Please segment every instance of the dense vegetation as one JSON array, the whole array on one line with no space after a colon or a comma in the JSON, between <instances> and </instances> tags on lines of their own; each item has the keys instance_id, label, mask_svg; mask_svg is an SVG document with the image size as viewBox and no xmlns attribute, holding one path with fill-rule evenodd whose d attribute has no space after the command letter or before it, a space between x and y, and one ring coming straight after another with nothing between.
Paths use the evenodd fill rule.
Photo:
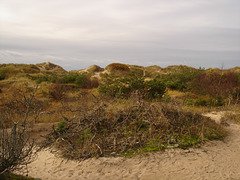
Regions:
<instances>
[{"instance_id":1,"label":"dense vegetation","mask_svg":"<svg viewBox=\"0 0 240 180\"><path fill-rule=\"evenodd\" d=\"M207 140L220 139L227 135L223 127L198 113L194 110L203 108L225 108L233 106L239 107L240 98L240 71L222 70L212 70L196 69L183 66L174 66L163 68L156 66L149 67L133 66L116 63L111 64L104 69L94 66L87 70L67 72L60 67L50 63L44 63L36 65L0 65L0 92L1 96L0 109L0 126L3 130L0 134L0 142L13 150L15 146L11 148L10 143L3 138L10 138L9 142L17 142L23 146L29 139L24 135L22 140L15 132L21 132L20 122L24 121L24 131L38 122L59 122L45 138L45 145L50 144L56 145L65 157L79 159L97 156L118 156L135 154L175 147L186 148L190 146L199 146ZM7 137L5 129L14 126L16 130ZM228 114L233 119L238 119L238 114ZM16 162L11 166L14 167L22 163ZM15 155L19 156L19 151L12 151ZM34 98L31 99L31 94L34 90Z\"/></svg>"},{"instance_id":2,"label":"dense vegetation","mask_svg":"<svg viewBox=\"0 0 240 180\"><path fill-rule=\"evenodd\" d=\"M48 142L57 142L57 147L62 150L64 156L68 158L79 159L92 157L107 156L131 155L144 153L150 151L162 150L166 148L175 147L186 148L190 146L197 146L206 140L219 139L224 137L226 133L223 128L207 118L195 113L186 112L176 107L170 105L159 103L151 103L143 100L137 101L131 98L124 103L121 101L121 108L119 108L118 101L92 104L84 108L79 104L80 108L65 106L67 110L74 112L74 118L72 119L65 117L64 120L59 123L57 129L48 136Z\"/></svg>"},{"instance_id":3,"label":"dense vegetation","mask_svg":"<svg viewBox=\"0 0 240 180\"><path fill-rule=\"evenodd\" d=\"M69 89L70 86L60 86L64 84L72 84L73 89L88 89L97 88L100 94L112 97L120 97L125 98L129 97L132 93L137 91L142 94L145 98L153 99L162 97L166 90L166 89L175 90L183 92L189 92L197 95L199 97L192 98L190 97L186 99L186 105L205 106L221 106L225 104L234 104L239 103L240 89L240 74L238 69L234 68L231 70L220 70L214 69L206 70L201 68L197 69L185 66L170 66L166 68L161 68L157 66L144 67L138 66L132 66L124 64L116 63L109 64L105 69L109 72L104 74L102 69L98 66L91 66L87 71L77 72L66 72L59 66L49 63L34 65L25 65L21 64L17 65L13 64L5 65L0 65L0 80L8 79L13 76L22 76L35 81L38 85L44 82L56 84L57 88L61 87L60 92L64 89ZM100 72L101 78L93 78L95 72ZM50 94L52 94L51 89L49 90Z\"/></svg>"},{"instance_id":4,"label":"dense vegetation","mask_svg":"<svg viewBox=\"0 0 240 180\"><path fill-rule=\"evenodd\" d=\"M144 81L143 77L133 74L131 76L127 77L121 77L123 78L111 76L106 74L103 78L103 79L98 88L99 93L102 94L112 97L119 97L126 98L130 97L131 94L136 93L140 94L145 98L150 99L161 98L165 92L166 88L164 84L156 78L148 81Z\"/></svg>"}]
</instances>

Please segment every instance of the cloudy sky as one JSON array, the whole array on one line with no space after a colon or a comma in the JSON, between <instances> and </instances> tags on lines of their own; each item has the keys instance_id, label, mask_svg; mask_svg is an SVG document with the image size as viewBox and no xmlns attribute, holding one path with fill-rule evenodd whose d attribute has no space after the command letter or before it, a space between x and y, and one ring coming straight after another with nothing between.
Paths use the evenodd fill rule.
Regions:
<instances>
[{"instance_id":1,"label":"cloudy sky","mask_svg":"<svg viewBox=\"0 0 240 180\"><path fill-rule=\"evenodd\" d=\"M104 67L111 63L116 62L146 66L153 65L158 65L162 67L181 64L196 67L208 67L228 68L240 66L240 0L128 0L41 0L37 1L31 0L0 0L0 63L29 63L52 62L60 65L67 70L85 68L94 64Z\"/></svg>"}]
</instances>

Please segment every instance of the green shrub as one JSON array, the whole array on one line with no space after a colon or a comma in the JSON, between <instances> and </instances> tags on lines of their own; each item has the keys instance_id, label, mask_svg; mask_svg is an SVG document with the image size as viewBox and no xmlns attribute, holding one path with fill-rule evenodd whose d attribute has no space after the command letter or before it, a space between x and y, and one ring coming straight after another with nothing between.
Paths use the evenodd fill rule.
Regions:
<instances>
[{"instance_id":1,"label":"green shrub","mask_svg":"<svg viewBox=\"0 0 240 180\"><path fill-rule=\"evenodd\" d=\"M83 86L86 81L87 77L85 74L71 73L66 75L65 75L60 79L58 80L62 83L74 83L78 85Z\"/></svg>"},{"instance_id":2,"label":"green shrub","mask_svg":"<svg viewBox=\"0 0 240 180\"><path fill-rule=\"evenodd\" d=\"M0 80L6 79L7 78L11 76L14 76L19 73L18 69L11 66L9 67L4 67L0 68Z\"/></svg>"},{"instance_id":3,"label":"green shrub","mask_svg":"<svg viewBox=\"0 0 240 180\"><path fill-rule=\"evenodd\" d=\"M144 93L146 93L146 97L149 99L161 98L166 91L166 87L160 80L154 79L153 80L147 81L144 83L144 87L146 92Z\"/></svg>"},{"instance_id":4,"label":"green shrub","mask_svg":"<svg viewBox=\"0 0 240 180\"><path fill-rule=\"evenodd\" d=\"M183 69L184 70L180 70L174 73L168 74L163 77L162 81L165 83L166 87L167 87L173 90L185 91L189 90L189 85L191 81L195 78L200 71L201 70L197 70Z\"/></svg>"},{"instance_id":5,"label":"green shrub","mask_svg":"<svg viewBox=\"0 0 240 180\"><path fill-rule=\"evenodd\" d=\"M99 93L102 94L112 97L120 97L125 98L130 96L131 89L129 85L126 81L126 79L114 79L106 78L108 79L104 82L101 82L98 88Z\"/></svg>"},{"instance_id":6,"label":"green shrub","mask_svg":"<svg viewBox=\"0 0 240 180\"><path fill-rule=\"evenodd\" d=\"M88 80L88 78L86 74L70 73L68 74L66 74L58 77L54 75L46 75L48 74L39 77L36 79L36 83L39 84L42 82L50 82L54 83L63 84L73 83L79 86L80 87L84 87L86 84Z\"/></svg>"},{"instance_id":7,"label":"green shrub","mask_svg":"<svg viewBox=\"0 0 240 180\"><path fill-rule=\"evenodd\" d=\"M200 137L196 136L189 136L185 135L179 139L179 147L182 148L186 148L191 146L195 146L199 144L200 142L201 144L201 140Z\"/></svg>"},{"instance_id":8,"label":"green shrub","mask_svg":"<svg viewBox=\"0 0 240 180\"><path fill-rule=\"evenodd\" d=\"M0 75L0 80L4 80L6 78L6 74L2 73Z\"/></svg>"},{"instance_id":9,"label":"green shrub","mask_svg":"<svg viewBox=\"0 0 240 180\"><path fill-rule=\"evenodd\" d=\"M161 98L165 92L166 88L166 86L160 81L156 79L155 79L148 81L144 81L144 79L140 76L133 75L129 77L119 78L113 78L115 77L109 75L105 75L105 76L100 84L98 88L99 93L112 97L117 97L128 98L131 94L132 93L137 90L142 95L146 98L151 100L155 98Z\"/></svg>"},{"instance_id":10,"label":"green shrub","mask_svg":"<svg viewBox=\"0 0 240 180\"><path fill-rule=\"evenodd\" d=\"M225 104L223 98L220 96L216 98L205 99L199 98L194 102L195 107L196 106L211 106L209 107L214 106L223 106Z\"/></svg>"},{"instance_id":11,"label":"green shrub","mask_svg":"<svg viewBox=\"0 0 240 180\"><path fill-rule=\"evenodd\" d=\"M148 152L152 151L156 151L163 150L166 146L160 142L158 141L160 140L152 140L147 143L146 144L146 148L145 146L144 151Z\"/></svg>"},{"instance_id":12,"label":"green shrub","mask_svg":"<svg viewBox=\"0 0 240 180\"><path fill-rule=\"evenodd\" d=\"M41 76L37 78L36 79L36 83L39 84L42 82L50 82L55 83L57 79L58 78L52 75L44 75L42 76Z\"/></svg>"},{"instance_id":13,"label":"green shrub","mask_svg":"<svg viewBox=\"0 0 240 180\"><path fill-rule=\"evenodd\" d=\"M192 106L194 104L192 99L190 98L186 98L186 100L184 102L185 105L188 106Z\"/></svg>"},{"instance_id":14,"label":"green shrub","mask_svg":"<svg viewBox=\"0 0 240 180\"><path fill-rule=\"evenodd\" d=\"M165 92L162 97L162 100L165 102L170 102L171 100L171 96L166 92Z\"/></svg>"},{"instance_id":15,"label":"green shrub","mask_svg":"<svg viewBox=\"0 0 240 180\"><path fill-rule=\"evenodd\" d=\"M82 87L84 87L85 84L87 80L87 76L85 75L80 74L76 76L74 83Z\"/></svg>"},{"instance_id":16,"label":"green shrub","mask_svg":"<svg viewBox=\"0 0 240 180\"><path fill-rule=\"evenodd\" d=\"M7 76L7 72L6 68L1 68L0 71L0 80L4 80Z\"/></svg>"},{"instance_id":17,"label":"green shrub","mask_svg":"<svg viewBox=\"0 0 240 180\"><path fill-rule=\"evenodd\" d=\"M214 105L218 106L222 106L226 103L224 103L224 98L223 100L222 96L218 96L216 99L216 104Z\"/></svg>"},{"instance_id":18,"label":"green shrub","mask_svg":"<svg viewBox=\"0 0 240 180\"><path fill-rule=\"evenodd\" d=\"M56 129L59 133L63 133L65 131L65 127L67 122L64 120L62 121L60 121L57 126L57 129Z\"/></svg>"},{"instance_id":19,"label":"green shrub","mask_svg":"<svg viewBox=\"0 0 240 180\"><path fill-rule=\"evenodd\" d=\"M207 106L208 104L207 100L200 98L198 98L194 103L195 106Z\"/></svg>"}]
</instances>

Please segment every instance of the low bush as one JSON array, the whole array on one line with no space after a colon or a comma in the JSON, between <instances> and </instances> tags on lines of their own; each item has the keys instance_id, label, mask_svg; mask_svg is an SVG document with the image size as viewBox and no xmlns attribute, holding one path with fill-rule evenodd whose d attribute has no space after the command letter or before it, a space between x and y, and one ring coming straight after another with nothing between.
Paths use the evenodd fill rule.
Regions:
<instances>
[{"instance_id":1,"label":"low bush","mask_svg":"<svg viewBox=\"0 0 240 180\"><path fill-rule=\"evenodd\" d=\"M147 98L151 100L157 98L162 98L163 95L166 91L166 86L160 81L156 79L155 79L148 81L144 82L144 87L145 93Z\"/></svg>"},{"instance_id":2,"label":"low bush","mask_svg":"<svg viewBox=\"0 0 240 180\"><path fill-rule=\"evenodd\" d=\"M141 76L137 76L133 75L129 77L117 78L114 77L109 75L105 75L105 76L100 84L98 88L99 93L102 94L112 97L116 97L127 98L134 92L137 91L144 97L151 100L157 98L161 98L165 92L166 88L164 84L160 81L158 79L154 79L149 81L144 81L144 80Z\"/></svg>"},{"instance_id":3,"label":"low bush","mask_svg":"<svg viewBox=\"0 0 240 180\"><path fill-rule=\"evenodd\" d=\"M38 77L36 77L33 79L36 79L36 83L39 84L43 82L50 82L55 83L57 81L57 77L56 77L52 75L46 75L48 74ZM34 77L30 76L32 78Z\"/></svg>"},{"instance_id":4,"label":"low bush","mask_svg":"<svg viewBox=\"0 0 240 180\"><path fill-rule=\"evenodd\" d=\"M134 78L124 78L126 77L121 78L117 78L113 76L106 74L105 74L101 81L98 88L98 92L101 94L112 97L118 97L125 98L129 97L132 91L136 90L136 88L142 89L144 81L143 79L138 77Z\"/></svg>"},{"instance_id":5,"label":"low bush","mask_svg":"<svg viewBox=\"0 0 240 180\"><path fill-rule=\"evenodd\" d=\"M64 133L59 133L58 131L54 131L47 137L52 142L56 142L57 147L62 151L64 157L78 159L103 156L130 155L142 153L148 151L154 151L172 147L178 147L185 148L191 146L196 146L208 139L218 139L224 137L226 133L222 127L209 119L198 114L194 114L180 110L176 107L158 103L150 103L143 101L138 105L129 103L128 100L124 109L119 109L111 103L99 104L92 108L88 108L86 111L76 114L76 118L71 121L67 121L64 125L65 129Z\"/></svg>"},{"instance_id":6,"label":"low bush","mask_svg":"<svg viewBox=\"0 0 240 180\"><path fill-rule=\"evenodd\" d=\"M1 67L0 70L0 80L6 79L7 78L11 76L14 76L19 73L18 69L14 67L10 66L5 66L7 67Z\"/></svg>"},{"instance_id":7,"label":"low bush","mask_svg":"<svg viewBox=\"0 0 240 180\"><path fill-rule=\"evenodd\" d=\"M188 106L192 106L194 103L192 99L188 97L188 98L185 99L184 104L184 105Z\"/></svg>"},{"instance_id":8,"label":"low bush","mask_svg":"<svg viewBox=\"0 0 240 180\"><path fill-rule=\"evenodd\" d=\"M60 122L59 122L57 126L57 129L56 129L59 133L63 133L65 131L65 127L67 122L64 120Z\"/></svg>"},{"instance_id":9,"label":"low bush","mask_svg":"<svg viewBox=\"0 0 240 180\"><path fill-rule=\"evenodd\" d=\"M200 97L198 98L195 100L194 100L190 98L186 98L185 102L184 100L184 105L189 106L206 106L210 107L223 106L225 104L223 99L220 97L215 98L217 99L213 98L206 98L204 99Z\"/></svg>"},{"instance_id":10,"label":"low bush","mask_svg":"<svg viewBox=\"0 0 240 180\"><path fill-rule=\"evenodd\" d=\"M240 80L239 75L238 73L234 72L225 72L227 73L219 72L214 72L209 74L205 72L200 72L196 77L191 83L191 91L195 93L205 95L209 95L218 101L218 105L222 104L223 99L230 97L239 97Z\"/></svg>"},{"instance_id":11,"label":"low bush","mask_svg":"<svg viewBox=\"0 0 240 180\"><path fill-rule=\"evenodd\" d=\"M194 103L195 106L207 106L208 104L207 100L200 98L198 98Z\"/></svg>"},{"instance_id":12,"label":"low bush","mask_svg":"<svg viewBox=\"0 0 240 180\"><path fill-rule=\"evenodd\" d=\"M64 99L66 96L66 94L67 90L65 86L60 84L53 84L49 89L48 93L50 98L56 101L60 101Z\"/></svg>"},{"instance_id":13,"label":"low bush","mask_svg":"<svg viewBox=\"0 0 240 180\"><path fill-rule=\"evenodd\" d=\"M94 79L90 79L86 74L70 73L67 74L63 75L62 75L58 77L54 75L50 74L51 75L46 74L38 77L35 77L28 75L29 78L34 79L35 79L37 84L39 84L42 82L49 82L59 84L74 84L81 88L94 88L98 87L98 80Z\"/></svg>"},{"instance_id":14,"label":"low bush","mask_svg":"<svg viewBox=\"0 0 240 180\"><path fill-rule=\"evenodd\" d=\"M6 78L6 74L2 72L1 74L0 72L0 80L4 80Z\"/></svg>"},{"instance_id":15,"label":"low bush","mask_svg":"<svg viewBox=\"0 0 240 180\"><path fill-rule=\"evenodd\" d=\"M64 77L59 78L58 82L61 83L72 83L76 84L80 86L84 86L85 83L87 79L87 76L85 74L71 73L69 74L62 76Z\"/></svg>"},{"instance_id":16,"label":"low bush","mask_svg":"<svg viewBox=\"0 0 240 180\"><path fill-rule=\"evenodd\" d=\"M35 155L34 149L34 142L32 138L30 141L29 127L32 122L36 120L39 109L38 104L35 98L35 94L38 88L29 88L22 90L18 89L14 95L13 99L9 99L0 110L1 110L1 119L0 124L1 122L0 139L0 175L6 172L10 172L19 169L23 168L32 161ZM5 128L9 125L3 122L9 121L13 123L12 127L10 131Z\"/></svg>"},{"instance_id":17,"label":"low bush","mask_svg":"<svg viewBox=\"0 0 240 180\"><path fill-rule=\"evenodd\" d=\"M183 69L176 72L165 75L162 77L162 81L165 83L166 87L167 87L173 90L184 91L190 90L189 88L189 84L193 81L199 72L201 72L201 70L193 70L187 69Z\"/></svg>"}]
</instances>

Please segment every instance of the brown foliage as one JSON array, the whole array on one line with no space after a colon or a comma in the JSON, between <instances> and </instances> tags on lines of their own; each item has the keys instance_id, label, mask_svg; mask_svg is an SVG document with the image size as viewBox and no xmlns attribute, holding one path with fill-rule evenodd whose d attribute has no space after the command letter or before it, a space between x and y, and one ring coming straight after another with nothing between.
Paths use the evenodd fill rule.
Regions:
<instances>
[{"instance_id":1,"label":"brown foliage","mask_svg":"<svg viewBox=\"0 0 240 180\"><path fill-rule=\"evenodd\" d=\"M6 112L2 118L6 118L10 121L14 122L11 131L5 128L4 123L0 132L0 175L6 171L11 171L20 168L24 165L25 166L30 163L35 154L34 154L33 150L34 146L34 141L29 141L30 136L28 131L29 125L29 117L33 115L36 109L33 105L34 99L35 94L37 90L37 86L35 89L27 89L27 92L20 89L16 95L16 100L11 100L10 103L6 104L5 105L2 112ZM16 113L19 116L15 116Z\"/></svg>"},{"instance_id":2,"label":"brown foliage","mask_svg":"<svg viewBox=\"0 0 240 180\"><path fill-rule=\"evenodd\" d=\"M99 82L97 78L87 78L87 79L83 87L83 88L88 89L97 88L99 86Z\"/></svg>"},{"instance_id":3,"label":"brown foliage","mask_svg":"<svg viewBox=\"0 0 240 180\"><path fill-rule=\"evenodd\" d=\"M237 88L240 88L240 80L238 74L234 72L227 72L223 73L219 72L214 72L210 74L205 73L207 72L203 72L199 74L198 74L194 81L193 81L191 85L191 89L195 92L199 94L207 94L213 97L219 97L217 96L228 97L229 95L233 95L236 92Z\"/></svg>"},{"instance_id":4,"label":"brown foliage","mask_svg":"<svg viewBox=\"0 0 240 180\"><path fill-rule=\"evenodd\" d=\"M105 68L108 69L111 71L115 71L113 70L120 71L124 71L129 72L130 70L128 66L124 64L118 63L114 63L110 64Z\"/></svg>"},{"instance_id":5,"label":"brown foliage","mask_svg":"<svg viewBox=\"0 0 240 180\"><path fill-rule=\"evenodd\" d=\"M86 104L84 108L71 107L65 106L66 110L74 112L73 118L68 118L63 116L64 121L59 124L58 128L46 137L48 143L56 142L57 147L61 150L64 156L70 158L78 159L103 156L116 155L138 151L139 152L145 149L156 150L160 150L168 146L184 147L202 142L206 138L210 138L205 133L209 128L209 132L214 131L217 137L221 137L221 132L217 130L218 126L212 122L213 123L208 123L209 120L200 115L185 112L175 107L157 103L150 103L143 101L137 103L131 102L133 103L128 102L126 107L118 109L115 105L110 105L114 102L109 102L101 103L98 101L94 106L93 102L88 109ZM186 141L185 137L189 138Z\"/></svg>"},{"instance_id":6,"label":"brown foliage","mask_svg":"<svg viewBox=\"0 0 240 180\"><path fill-rule=\"evenodd\" d=\"M34 93L34 98L31 98L30 94L34 92L36 88L29 87L26 85L21 88L14 89L12 92L10 89L7 95L6 94L1 98L0 109L1 116L0 117L0 128L7 128L12 127L15 121L17 120L21 120L25 118L27 111L28 113L28 119L30 115L32 120L32 121L36 121L37 118L41 110L42 106L42 101L36 99ZM31 102L28 101L32 100L31 101Z\"/></svg>"},{"instance_id":7,"label":"brown foliage","mask_svg":"<svg viewBox=\"0 0 240 180\"><path fill-rule=\"evenodd\" d=\"M52 84L52 85L49 89L49 94L50 98L51 98L56 101L60 101L64 99L66 97L66 93L67 89L65 85L59 84Z\"/></svg>"}]
</instances>

